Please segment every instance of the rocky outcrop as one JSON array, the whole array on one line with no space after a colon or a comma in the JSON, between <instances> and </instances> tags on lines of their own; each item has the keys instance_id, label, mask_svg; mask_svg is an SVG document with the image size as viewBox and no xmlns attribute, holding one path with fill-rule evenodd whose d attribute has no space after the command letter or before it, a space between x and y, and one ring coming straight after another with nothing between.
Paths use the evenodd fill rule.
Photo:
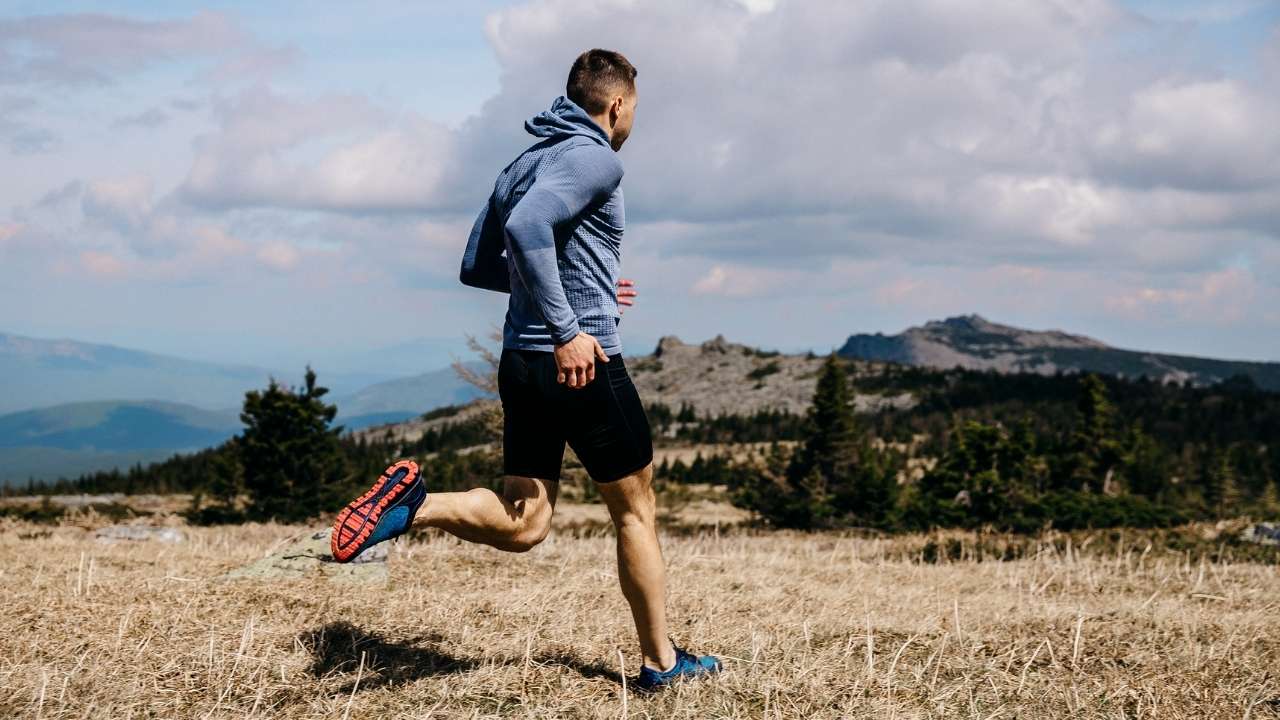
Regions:
<instances>
[{"instance_id":1,"label":"rocky outcrop","mask_svg":"<svg viewBox=\"0 0 1280 720\"><path fill-rule=\"evenodd\" d=\"M726 414L750 414L763 410L779 410L802 414L810 406L818 372L825 357L812 354L784 354L730 341L721 333L698 344L685 343L673 335L663 336L650 355L624 357L630 373L644 403L663 403L676 412L687 402L699 416ZM911 396L893 397L855 397L856 408L863 410L888 404L904 405L912 403ZM866 366L854 361L850 370L857 372Z\"/></svg>"},{"instance_id":2,"label":"rocky outcrop","mask_svg":"<svg viewBox=\"0 0 1280 720\"><path fill-rule=\"evenodd\" d=\"M1126 350L1112 347L1094 339L1057 330L1035 331L994 323L978 315L965 315L927 323L923 326L910 328L897 335L871 334L851 335L837 353L848 358L942 368L960 367L1008 372L1032 372L1046 374L1087 371L1105 373L1134 378L1144 376L1163 382L1191 382L1201 384L1218 382L1238 374L1246 376L1261 387L1280 391L1280 364L1221 360Z\"/></svg>"}]
</instances>

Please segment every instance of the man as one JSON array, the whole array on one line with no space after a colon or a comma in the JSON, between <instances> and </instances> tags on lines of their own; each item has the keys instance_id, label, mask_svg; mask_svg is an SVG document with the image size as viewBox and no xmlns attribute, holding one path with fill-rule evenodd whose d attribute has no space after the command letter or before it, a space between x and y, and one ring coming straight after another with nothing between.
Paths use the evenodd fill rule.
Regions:
<instances>
[{"instance_id":1,"label":"man","mask_svg":"<svg viewBox=\"0 0 1280 720\"><path fill-rule=\"evenodd\" d=\"M565 94L524 124L527 131L542 139L524 151L499 174L492 193L472 227L460 270L460 280L469 286L510 293L497 379L504 412L504 491L501 496L484 487L463 492L427 494L414 461L403 460L390 466L369 491L349 504L335 521L332 542L335 559L346 562L368 547L416 527L437 527L464 539L519 553L538 545L550 529L565 443L572 447L598 488L616 528L619 580L637 629L643 664L632 686L647 690L662 687L681 677L701 677L721 670L718 658L687 653L670 639L665 612L665 568L656 532L651 434L644 409L624 363L617 328L621 316L615 294L624 224L621 164L616 155L630 133L637 102L634 67L619 53L595 48L578 56L570 71Z\"/></svg>"}]
</instances>

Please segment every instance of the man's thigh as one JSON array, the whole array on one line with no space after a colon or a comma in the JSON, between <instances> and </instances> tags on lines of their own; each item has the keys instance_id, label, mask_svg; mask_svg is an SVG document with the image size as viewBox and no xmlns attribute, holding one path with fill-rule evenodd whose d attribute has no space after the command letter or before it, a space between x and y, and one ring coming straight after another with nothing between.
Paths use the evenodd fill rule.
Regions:
<instances>
[{"instance_id":1,"label":"man's thigh","mask_svg":"<svg viewBox=\"0 0 1280 720\"><path fill-rule=\"evenodd\" d=\"M554 384L554 358L550 354L507 349L501 352L498 370L498 387L503 409L503 467L505 475L554 481L559 479L565 444L565 426L560 406L554 394L548 392L548 374Z\"/></svg>"},{"instance_id":2,"label":"man's thigh","mask_svg":"<svg viewBox=\"0 0 1280 720\"><path fill-rule=\"evenodd\" d=\"M652 463L653 453L650 425L642 403L620 353L610 356L608 363L596 358L595 378L582 388L566 391L565 399L566 439L592 479L602 487L636 473Z\"/></svg>"}]
</instances>

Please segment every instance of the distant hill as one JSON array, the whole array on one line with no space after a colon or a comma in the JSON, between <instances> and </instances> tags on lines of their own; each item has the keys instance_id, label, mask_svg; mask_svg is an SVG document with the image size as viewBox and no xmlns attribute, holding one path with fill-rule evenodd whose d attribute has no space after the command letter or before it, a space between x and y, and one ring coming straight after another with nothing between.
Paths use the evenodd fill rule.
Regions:
<instances>
[{"instance_id":1,"label":"distant hill","mask_svg":"<svg viewBox=\"0 0 1280 720\"><path fill-rule=\"evenodd\" d=\"M993 323L978 315L965 315L927 323L922 327L913 327L897 335L869 334L852 334L836 353L844 357L941 368L960 367L975 369L991 369L1002 372L1031 372L1045 374L1086 371L1103 373L1132 378L1143 376L1162 381L1190 381L1196 384L1211 384L1238 374L1250 377L1259 387L1280 392L1280 363L1224 360L1114 348L1094 339L1055 330L1034 331Z\"/></svg>"},{"instance_id":2,"label":"distant hill","mask_svg":"<svg viewBox=\"0 0 1280 720\"><path fill-rule=\"evenodd\" d=\"M0 415L0 485L25 482L28 478L45 479L74 476L95 470L124 469L138 461L145 464L220 444L243 429L239 407L211 411L183 403L155 400L99 400L64 404ZM443 405L467 402L477 395L473 386L460 382L451 368L404 379L373 385L341 398L327 393L324 399L340 408L334 422L348 431L410 419Z\"/></svg>"},{"instance_id":3,"label":"distant hill","mask_svg":"<svg viewBox=\"0 0 1280 720\"><path fill-rule=\"evenodd\" d=\"M72 476L99 469L126 468L136 462L148 463L166 458L177 452L192 451L219 444L241 429L238 412L205 410L184 404L158 401L96 401L61 405L0 416L0 484L18 483L32 477L39 479Z\"/></svg>"},{"instance_id":4,"label":"distant hill","mask_svg":"<svg viewBox=\"0 0 1280 720\"><path fill-rule=\"evenodd\" d=\"M461 379L452 367L445 368L407 377L390 380L370 385L345 395L327 394L325 400L337 405L339 409L338 421L342 421L346 418L370 418L379 414L401 414L418 415L435 408L447 405L465 403L481 395L478 389ZM482 360L464 363L468 367L478 372L488 367Z\"/></svg>"},{"instance_id":5,"label":"distant hill","mask_svg":"<svg viewBox=\"0 0 1280 720\"><path fill-rule=\"evenodd\" d=\"M96 401L61 405L0 416L0 448L38 446L71 449L123 450L203 448L218 443L238 431L241 426L237 411L206 411L186 404L157 401Z\"/></svg>"},{"instance_id":6,"label":"distant hill","mask_svg":"<svg viewBox=\"0 0 1280 720\"><path fill-rule=\"evenodd\" d=\"M163 400L214 410L240 407L245 391L266 386L271 375L288 384L301 385L305 369L301 367L282 371L252 366L204 362L114 346L63 339L43 339L0 333L0 373L4 391L0 393L0 413L100 400ZM365 373L329 373L322 367L316 368L321 384L331 389L332 394L353 393L370 384L396 376L378 368Z\"/></svg>"}]
</instances>

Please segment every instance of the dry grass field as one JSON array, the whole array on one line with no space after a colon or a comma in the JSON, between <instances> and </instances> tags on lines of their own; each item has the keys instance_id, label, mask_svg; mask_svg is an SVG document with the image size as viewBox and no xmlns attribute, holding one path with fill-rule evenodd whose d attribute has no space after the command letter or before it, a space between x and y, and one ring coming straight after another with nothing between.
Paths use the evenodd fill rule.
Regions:
<instances>
[{"instance_id":1,"label":"dry grass field","mask_svg":"<svg viewBox=\"0 0 1280 720\"><path fill-rule=\"evenodd\" d=\"M1280 716L1280 581L1276 566L1095 536L1038 544L1017 561L982 559L1000 547L965 534L874 539L832 534L765 533L740 529L669 529L663 535L674 636L689 647L722 655L727 669L718 681L684 685L658 697L637 697L619 682L619 671L634 674L638 660L630 619L616 582L613 540L598 507L565 505L553 536L530 553L512 555L429 532L396 541L389 558L390 583L368 587L324 579L218 579L223 573L260 557L305 528L274 525L185 528L186 542L127 541L104 545L87 530L107 521L90 515L54 526L0 520L0 578L6 611L0 620L0 718L487 718L491 717L802 718L1267 718ZM964 557L940 560L933 549L951 546Z\"/></svg>"}]
</instances>

